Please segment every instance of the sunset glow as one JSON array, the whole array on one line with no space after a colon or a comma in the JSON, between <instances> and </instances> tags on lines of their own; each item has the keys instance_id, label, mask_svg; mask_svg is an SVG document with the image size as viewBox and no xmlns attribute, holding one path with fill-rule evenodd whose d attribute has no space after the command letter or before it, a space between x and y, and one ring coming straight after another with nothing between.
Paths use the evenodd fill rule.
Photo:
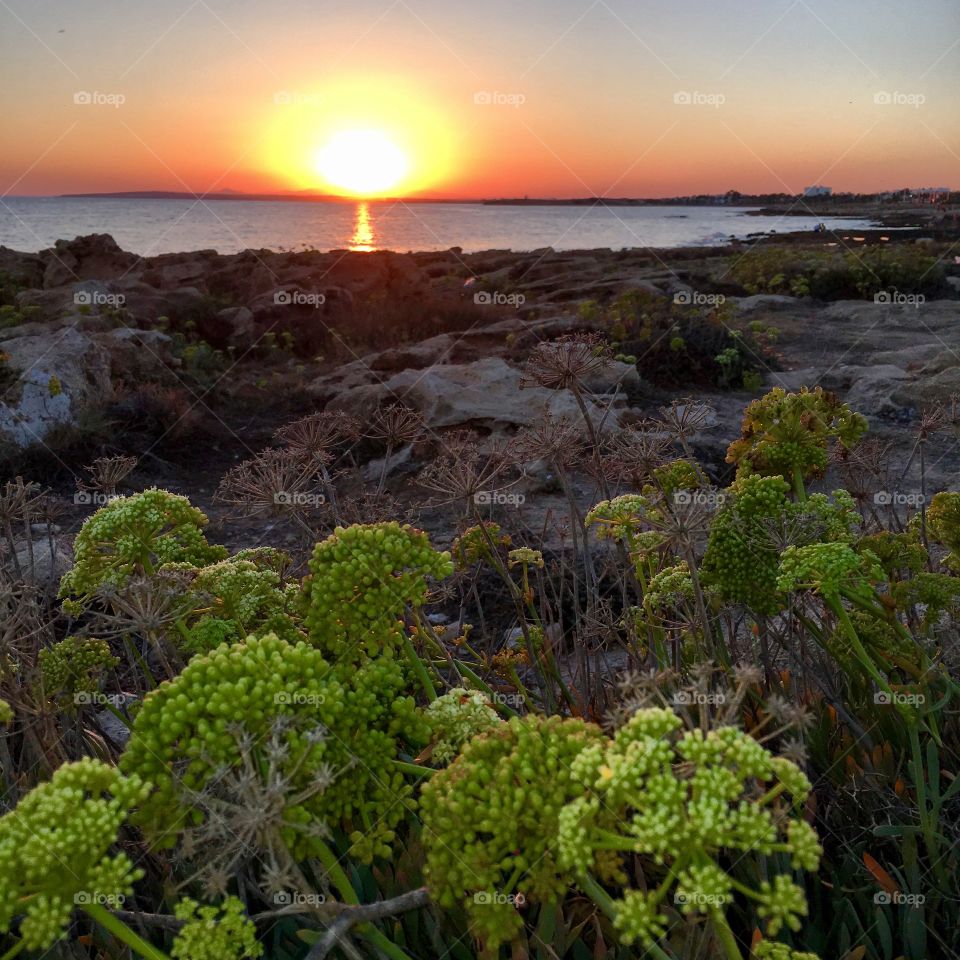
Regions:
<instances>
[{"instance_id":1,"label":"sunset glow","mask_svg":"<svg viewBox=\"0 0 960 960\"><path fill-rule=\"evenodd\" d=\"M316 155L316 168L329 187L358 196L382 195L397 188L409 171L409 159L385 133L374 130L352 130L336 133Z\"/></svg>"}]
</instances>

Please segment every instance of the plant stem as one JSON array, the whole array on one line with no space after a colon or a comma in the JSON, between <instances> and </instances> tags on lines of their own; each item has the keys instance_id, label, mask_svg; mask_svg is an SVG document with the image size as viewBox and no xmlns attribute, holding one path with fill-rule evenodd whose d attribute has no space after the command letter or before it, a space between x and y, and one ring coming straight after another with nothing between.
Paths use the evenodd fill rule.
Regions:
<instances>
[{"instance_id":1,"label":"plant stem","mask_svg":"<svg viewBox=\"0 0 960 960\"><path fill-rule=\"evenodd\" d=\"M144 940L124 923L98 903L88 903L82 905L82 909L95 921L137 953L147 960L169 960L167 955Z\"/></svg>"}]
</instances>

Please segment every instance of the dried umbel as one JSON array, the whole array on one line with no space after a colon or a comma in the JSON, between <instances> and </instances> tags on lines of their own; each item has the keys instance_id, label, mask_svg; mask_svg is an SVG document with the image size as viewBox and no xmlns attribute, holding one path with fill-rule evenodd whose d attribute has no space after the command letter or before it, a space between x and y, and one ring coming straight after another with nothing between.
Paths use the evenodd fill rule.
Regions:
<instances>
[{"instance_id":1,"label":"dried umbel","mask_svg":"<svg viewBox=\"0 0 960 960\"><path fill-rule=\"evenodd\" d=\"M610 367L613 358L609 344L596 334L578 334L539 344L532 353L526 365L525 376L521 381L521 387L532 382L544 387L557 390L567 389L589 392L589 380Z\"/></svg>"},{"instance_id":2,"label":"dried umbel","mask_svg":"<svg viewBox=\"0 0 960 960\"><path fill-rule=\"evenodd\" d=\"M567 418L545 416L537 419L534 424L518 433L511 447L520 461L531 461L542 459L559 466L572 466L582 461L587 452L587 442L582 425Z\"/></svg>"},{"instance_id":3,"label":"dried umbel","mask_svg":"<svg viewBox=\"0 0 960 960\"><path fill-rule=\"evenodd\" d=\"M89 485L78 481L78 487L81 491L94 490L106 496L116 496L119 484L131 474L138 464L138 458L134 456L117 455L112 457L104 457L94 460L92 464L86 468L91 477Z\"/></svg>"},{"instance_id":4,"label":"dried umbel","mask_svg":"<svg viewBox=\"0 0 960 960\"><path fill-rule=\"evenodd\" d=\"M296 450L284 450L268 449L232 468L221 480L215 498L219 502L230 505L242 516L249 517L265 515L301 518L314 513L326 503L324 488L318 479L315 462L306 461Z\"/></svg>"},{"instance_id":5,"label":"dried umbel","mask_svg":"<svg viewBox=\"0 0 960 960\"><path fill-rule=\"evenodd\" d=\"M437 457L419 474L417 482L422 486L445 496L438 505L460 501L476 504L478 495L504 488L503 479L512 465L512 459L504 446L495 444L487 456L482 455L474 446L455 447L452 451Z\"/></svg>"},{"instance_id":6,"label":"dried umbel","mask_svg":"<svg viewBox=\"0 0 960 960\"><path fill-rule=\"evenodd\" d=\"M613 478L629 480L632 485L639 488L649 481L655 470L670 460L672 456L673 439L658 421L647 420L631 426L617 433L611 443L609 453L604 459L608 473Z\"/></svg>"},{"instance_id":7,"label":"dried umbel","mask_svg":"<svg viewBox=\"0 0 960 960\"><path fill-rule=\"evenodd\" d=\"M393 403L377 407L372 414L364 435L369 438L386 444L388 448L395 448L415 442L423 436L425 431L425 420L419 412L401 404Z\"/></svg>"},{"instance_id":8,"label":"dried umbel","mask_svg":"<svg viewBox=\"0 0 960 960\"><path fill-rule=\"evenodd\" d=\"M673 400L669 406L661 407L660 412L665 427L675 435L678 440L686 441L707 427L714 416L714 410L709 404L689 398Z\"/></svg>"},{"instance_id":9,"label":"dried umbel","mask_svg":"<svg viewBox=\"0 0 960 960\"><path fill-rule=\"evenodd\" d=\"M355 441L361 434L360 425L354 417L342 411L322 411L308 416L286 425L275 432L274 438L275 442L307 458L323 460L327 463L332 458L333 448L342 441Z\"/></svg>"}]
</instances>

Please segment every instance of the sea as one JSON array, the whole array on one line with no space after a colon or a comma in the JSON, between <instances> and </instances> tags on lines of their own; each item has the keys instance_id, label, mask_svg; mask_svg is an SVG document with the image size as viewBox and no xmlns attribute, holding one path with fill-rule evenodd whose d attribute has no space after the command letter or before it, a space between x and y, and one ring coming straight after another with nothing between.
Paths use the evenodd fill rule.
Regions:
<instances>
[{"instance_id":1,"label":"sea","mask_svg":"<svg viewBox=\"0 0 960 960\"><path fill-rule=\"evenodd\" d=\"M301 250L351 249L355 250L430 251L458 247L467 252L495 249L522 251L551 247L556 250L599 248L660 248L719 245L760 233L784 233L813 229L820 219L806 216L750 216L750 208L726 206L622 206L524 205L382 201L274 201L268 200L5 197L0 199L0 245L20 251L35 252L51 247L56 241L94 233L109 233L123 249L145 256L210 248L227 255L244 249ZM864 219L830 218L823 221L830 232L855 232L875 225Z\"/></svg>"}]
</instances>

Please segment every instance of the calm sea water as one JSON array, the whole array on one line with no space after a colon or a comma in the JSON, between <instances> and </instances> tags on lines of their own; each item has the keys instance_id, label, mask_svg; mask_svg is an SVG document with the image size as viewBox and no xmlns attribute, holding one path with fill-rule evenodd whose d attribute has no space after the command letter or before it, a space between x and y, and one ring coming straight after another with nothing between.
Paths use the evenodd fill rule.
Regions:
<instances>
[{"instance_id":1,"label":"calm sea water","mask_svg":"<svg viewBox=\"0 0 960 960\"><path fill-rule=\"evenodd\" d=\"M489 206L474 204L300 202L268 201L87 199L10 197L0 200L0 245L23 251L37 251L52 246L55 240L93 233L110 233L122 248L143 255L211 248L226 254L253 247L280 250L381 249L401 251L442 250L456 245L467 251L494 249L530 250L549 246L558 249L716 245L760 231L787 232L814 228L817 217L748 217L748 208L714 207L657 207ZM836 219L825 221L830 228L854 231L871 225L866 220Z\"/></svg>"}]
</instances>

